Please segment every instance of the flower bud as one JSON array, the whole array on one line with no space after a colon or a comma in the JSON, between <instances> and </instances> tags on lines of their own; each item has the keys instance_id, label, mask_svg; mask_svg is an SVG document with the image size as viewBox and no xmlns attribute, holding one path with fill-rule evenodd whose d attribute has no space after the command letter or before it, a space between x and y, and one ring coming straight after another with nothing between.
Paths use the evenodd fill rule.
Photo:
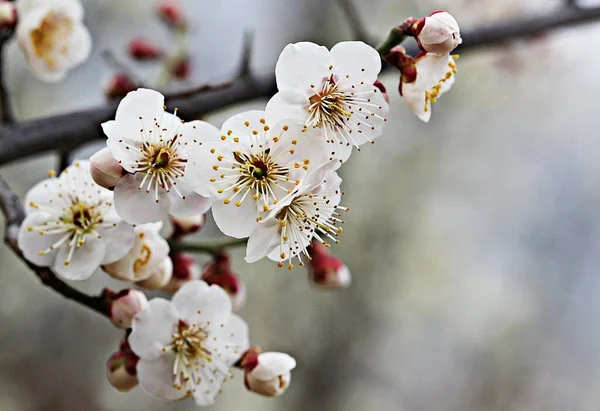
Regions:
<instances>
[{"instance_id":1,"label":"flower bud","mask_svg":"<svg viewBox=\"0 0 600 411\"><path fill-rule=\"evenodd\" d=\"M90 168L91 176L97 184L105 188L112 190L121 178L126 172L113 156L109 148L105 147L90 157Z\"/></svg>"},{"instance_id":2,"label":"flower bud","mask_svg":"<svg viewBox=\"0 0 600 411\"><path fill-rule=\"evenodd\" d=\"M163 289L168 292L175 293L178 289L191 280L198 280L201 276L201 271L199 266L193 257L188 254L180 252L172 252L170 256L173 268L172 276L168 284Z\"/></svg>"},{"instance_id":3,"label":"flower bud","mask_svg":"<svg viewBox=\"0 0 600 411\"><path fill-rule=\"evenodd\" d=\"M456 47L462 43L459 25L453 16L444 11L436 11L429 16L418 21L415 25L415 32L419 46L423 50L430 53L441 54L450 54Z\"/></svg>"},{"instance_id":4,"label":"flower bud","mask_svg":"<svg viewBox=\"0 0 600 411\"><path fill-rule=\"evenodd\" d=\"M174 77L180 80L184 80L188 78L190 73L190 64L189 57L185 55L177 57L173 60L171 67L171 72Z\"/></svg>"},{"instance_id":5,"label":"flower bud","mask_svg":"<svg viewBox=\"0 0 600 411\"><path fill-rule=\"evenodd\" d=\"M173 265L171 259L167 256L160 265L156 269L149 278L142 281L137 282L138 285L145 288L154 289L161 289L168 284L172 277L173 269Z\"/></svg>"},{"instance_id":6,"label":"flower bud","mask_svg":"<svg viewBox=\"0 0 600 411\"><path fill-rule=\"evenodd\" d=\"M284 353L274 352L260 353L260 349L256 347L251 347L244 355L240 363L244 370L244 381L247 389L261 395L271 397L278 396L284 393L288 387L291 381L291 372L296 366L296 362L294 358Z\"/></svg>"},{"instance_id":7,"label":"flower bud","mask_svg":"<svg viewBox=\"0 0 600 411\"><path fill-rule=\"evenodd\" d=\"M184 236L198 232L205 224L206 218L204 214L199 215L191 217L179 217L171 216L171 220L173 229L172 237L176 238L180 238Z\"/></svg>"},{"instance_id":8,"label":"flower bud","mask_svg":"<svg viewBox=\"0 0 600 411\"><path fill-rule=\"evenodd\" d=\"M178 0L161 0L157 6L157 13L161 20L170 27L176 29L181 29L185 28L186 24L182 7Z\"/></svg>"},{"instance_id":9,"label":"flower bud","mask_svg":"<svg viewBox=\"0 0 600 411\"><path fill-rule=\"evenodd\" d=\"M107 377L111 385L119 391L124 392L129 391L138 385L137 373L136 372L135 367L139 358L129 350L129 352L120 351L113 354L107 362Z\"/></svg>"},{"instance_id":10,"label":"flower bud","mask_svg":"<svg viewBox=\"0 0 600 411\"><path fill-rule=\"evenodd\" d=\"M385 86L381 81L377 80L374 82L374 86L379 89L382 94L383 97L386 102L389 103L390 101L389 95Z\"/></svg>"},{"instance_id":11,"label":"flower bud","mask_svg":"<svg viewBox=\"0 0 600 411\"><path fill-rule=\"evenodd\" d=\"M109 317L111 321L116 327L126 329L131 327L133 317L145 309L148 304L148 300L143 292L135 289L125 289L118 293L111 295L113 293L109 290L105 290L104 293L107 301Z\"/></svg>"},{"instance_id":12,"label":"flower bud","mask_svg":"<svg viewBox=\"0 0 600 411\"><path fill-rule=\"evenodd\" d=\"M134 38L129 44L129 52L132 57L139 60L149 60L158 58L162 56L163 52L159 46L146 39L142 38Z\"/></svg>"},{"instance_id":13,"label":"flower bud","mask_svg":"<svg viewBox=\"0 0 600 411\"><path fill-rule=\"evenodd\" d=\"M330 254L327 248L317 241L313 241L309 249L309 255L312 257L308 264L308 270L309 278L315 286L334 289L348 287L351 283L351 275L349 270L342 260Z\"/></svg>"},{"instance_id":14,"label":"flower bud","mask_svg":"<svg viewBox=\"0 0 600 411\"><path fill-rule=\"evenodd\" d=\"M107 85L105 89L105 94L107 98L112 99L120 99L126 96L130 92L136 90L139 86L136 81L132 79L127 75L123 73L116 73L110 80Z\"/></svg>"},{"instance_id":15,"label":"flower bud","mask_svg":"<svg viewBox=\"0 0 600 411\"><path fill-rule=\"evenodd\" d=\"M14 3L9 1L4 0L0 2L0 27L12 27L16 25L18 20L18 14L17 9Z\"/></svg>"},{"instance_id":16,"label":"flower bud","mask_svg":"<svg viewBox=\"0 0 600 411\"><path fill-rule=\"evenodd\" d=\"M233 312L239 310L245 302L246 298L246 289L244 284L240 278L231 271L230 259L226 253L222 251L216 255L213 259L209 261L205 264L201 279L210 285L214 284L219 286L227 292L231 300Z\"/></svg>"}]
</instances>

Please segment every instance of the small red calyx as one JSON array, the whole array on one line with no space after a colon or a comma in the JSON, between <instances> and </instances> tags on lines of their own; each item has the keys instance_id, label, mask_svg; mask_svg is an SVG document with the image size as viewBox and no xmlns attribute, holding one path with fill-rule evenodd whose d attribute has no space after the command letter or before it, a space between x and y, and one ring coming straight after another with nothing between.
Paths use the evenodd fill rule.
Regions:
<instances>
[{"instance_id":1,"label":"small red calyx","mask_svg":"<svg viewBox=\"0 0 600 411\"><path fill-rule=\"evenodd\" d=\"M178 79L183 80L188 78L190 73L190 67L191 69L190 62L188 56L183 56L176 58L173 63L171 71L173 76Z\"/></svg>"},{"instance_id":2,"label":"small red calyx","mask_svg":"<svg viewBox=\"0 0 600 411\"><path fill-rule=\"evenodd\" d=\"M111 79L108 84L105 90L105 94L107 98L112 99L119 99L123 98L126 94L137 89L140 86L126 74L122 73L116 73Z\"/></svg>"},{"instance_id":3,"label":"small red calyx","mask_svg":"<svg viewBox=\"0 0 600 411\"><path fill-rule=\"evenodd\" d=\"M146 39L142 38L134 38L129 44L129 52L132 57L141 60L147 60L156 59L160 57L164 54L159 46Z\"/></svg>"},{"instance_id":4,"label":"small red calyx","mask_svg":"<svg viewBox=\"0 0 600 411\"><path fill-rule=\"evenodd\" d=\"M170 27L176 29L182 29L186 27L186 22L183 14L183 9L179 1L175 0L163 0L159 2L156 9L158 15L162 21Z\"/></svg>"},{"instance_id":5,"label":"small red calyx","mask_svg":"<svg viewBox=\"0 0 600 411\"><path fill-rule=\"evenodd\" d=\"M412 32L415 37L419 35L422 31L425 25L426 20L427 19L423 17L414 23L412 27Z\"/></svg>"}]
</instances>

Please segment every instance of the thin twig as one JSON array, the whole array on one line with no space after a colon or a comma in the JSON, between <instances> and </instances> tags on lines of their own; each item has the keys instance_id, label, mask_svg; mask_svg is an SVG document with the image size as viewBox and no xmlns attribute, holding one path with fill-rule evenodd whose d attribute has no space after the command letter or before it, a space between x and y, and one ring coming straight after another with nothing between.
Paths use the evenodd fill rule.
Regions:
<instances>
[{"instance_id":1,"label":"thin twig","mask_svg":"<svg viewBox=\"0 0 600 411\"><path fill-rule=\"evenodd\" d=\"M144 82L140 80L130 68L119 60L111 50L106 49L102 51L101 56L105 63L117 71L126 75L129 79L135 83L140 87L145 87Z\"/></svg>"},{"instance_id":2,"label":"thin twig","mask_svg":"<svg viewBox=\"0 0 600 411\"><path fill-rule=\"evenodd\" d=\"M71 152L68 150L63 150L58 153L59 158L58 165L58 170L59 172L67 168L70 164L70 156Z\"/></svg>"},{"instance_id":3,"label":"thin twig","mask_svg":"<svg viewBox=\"0 0 600 411\"><path fill-rule=\"evenodd\" d=\"M11 124L15 123L15 119L13 106L10 94L6 85L5 74L5 66L6 62L5 53L6 45L13 32L13 28L2 28L0 31L0 119L3 124Z\"/></svg>"},{"instance_id":4,"label":"thin twig","mask_svg":"<svg viewBox=\"0 0 600 411\"><path fill-rule=\"evenodd\" d=\"M355 40L359 40L364 42L370 44L372 43L372 39L367 30L353 1L354 0L338 0L338 4L342 9L350 26L351 31Z\"/></svg>"},{"instance_id":5,"label":"thin twig","mask_svg":"<svg viewBox=\"0 0 600 411\"><path fill-rule=\"evenodd\" d=\"M104 316L108 316L104 297L97 296L89 296L77 290L61 280L48 268L37 266L25 260L21 251L18 246L17 241L19 228L25 217L25 212L17 196L10 188L4 180L0 176L0 208L5 217L5 243L11 250L31 268L43 284L51 288L66 298L74 301Z\"/></svg>"},{"instance_id":6,"label":"thin twig","mask_svg":"<svg viewBox=\"0 0 600 411\"><path fill-rule=\"evenodd\" d=\"M247 239L239 239L224 237L224 238L209 240L205 240L201 242L171 242L170 247L172 251L186 251L204 253L216 255L223 249L228 248L245 245L247 244Z\"/></svg>"}]
</instances>

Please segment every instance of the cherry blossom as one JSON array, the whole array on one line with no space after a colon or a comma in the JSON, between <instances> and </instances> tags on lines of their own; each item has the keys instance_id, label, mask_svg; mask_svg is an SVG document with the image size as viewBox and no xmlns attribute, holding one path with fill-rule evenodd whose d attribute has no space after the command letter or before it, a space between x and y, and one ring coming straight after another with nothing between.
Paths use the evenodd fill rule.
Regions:
<instances>
[{"instance_id":1,"label":"cherry blossom","mask_svg":"<svg viewBox=\"0 0 600 411\"><path fill-rule=\"evenodd\" d=\"M62 80L70 70L86 61L90 55L92 42L91 37L86 27L83 23L84 11L79 0L26 0L17 3L19 7L19 21L17 25L16 35L17 41L34 75L46 82L57 82Z\"/></svg>"},{"instance_id":2,"label":"cherry blossom","mask_svg":"<svg viewBox=\"0 0 600 411\"><path fill-rule=\"evenodd\" d=\"M373 85L381 68L381 58L376 50L362 42L343 42L336 45L330 51L326 48L309 42L300 42L286 46L280 56L276 66L276 78L279 91L267 104L267 119L271 122L292 118L302 121L306 127L317 129L322 139L329 143L331 157L345 161L349 158L353 146L358 147L373 140L381 135L388 110L388 106L379 89Z\"/></svg>"},{"instance_id":3,"label":"cherry blossom","mask_svg":"<svg viewBox=\"0 0 600 411\"><path fill-rule=\"evenodd\" d=\"M193 148L199 146L205 137L219 136L217 128L203 121L182 122L177 116L164 111L164 98L162 94L148 89L139 89L128 94L119 104L115 119L102 124L103 130L108 137L107 144L113 156L128 173L120 179L115 188L115 206L119 214L124 220L134 224L162 221L170 214L177 216L192 216L204 213L210 208L211 200L196 194L189 188L185 177L188 158Z\"/></svg>"},{"instance_id":4,"label":"cherry blossom","mask_svg":"<svg viewBox=\"0 0 600 411\"><path fill-rule=\"evenodd\" d=\"M241 362L245 371L244 376L244 381L247 388L251 391L264 396L271 397L278 396L284 393L287 389L291 381L291 372L296 366L296 360L288 354L277 352L271 352L261 353L257 347L253 347L245 353Z\"/></svg>"},{"instance_id":5,"label":"cherry blossom","mask_svg":"<svg viewBox=\"0 0 600 411\"><path fill-rule=\"evenodd\" d=\"M419 46L426 52L446 55L453 51L456 47L462 43L459 25L452 15L444 11L436 11L429 16L423 18L416 23L416 33Z\"/></svg>"},{"instance_id":6,"label":"cherry blossom","mask_svg":"<svg viewBox=\"0 0 600 411\"><path fill-rule=\"evenodd\" d=\"M50 172L50 178L39 183L28 191L25 201L27 216L20 229L18 243L26 259L35 265L50 267L57 274L67 279L76 280L84 280L90 277L101 264L109 264L122 258L132 247L134 240L133 227L123 221L117 214L113 205L113 193L95 184L90 175L90 165L88 161L76 161L73 165L64 170L58 178L54 172Z\"/></svg>"},{"instance_id":7,"label":"cherry blossom","mask_svg":"<svg viewBox=\"0 0 600 411\"><path fill-rule=\"evenodd\" d=\"M117 261L103 266L103 270L116 279L127 281L139 281L147 279L157 270L159 266L168 256L170 248L166 240L160 234L163 223L160 222L156 223L149 223L134 227L136 236L133 246L127 254Z\"/></svg>"},{"instance_id":8,"label":"cherry blossom","mask_svg":"<svg viewBox=\"0 0 600 411\"><path fill-rule=\"evenodd\" d=\"M249 263L257 261L266 256L275 261L279 261L278 266L282 267L287 260L289 270L295 268L292 262L295 257L300 261L300 266L304 265L303 259L310 259L307 249L313 239L325 244L330 240L337 243L337 237L342 231L341 225L343 221L339 212L349 210L340 204L342 194L340 189L341 179L333 169L333 162L322 167L293 192L281 201L257 227L251 234L248 241L245 260Z\"/></svg>"},{"instance_id":9,"label":"cherry blossom","mask_svg":"<svg viewBox=\"0 0 600 411\"><path fill-rule=\"evenodd\" d=\"M266 123L264 111L250 111L233 116L224 123L220 134L212 141L206 141L192 152L187 169L188 183L198 194L216 199L212 209L216 224L224 234L238 238L248 237L253 230L279 201L290 193L300 184L306 173L322 164L327 155L325 143L312 128L305 128L302 123L291 121L282 121L273 125Z\"/></svg>"},{"instance_id":10,"label":"cherry blossom","mask_svg":"<svg viewBox=\"0 0 600 411\"><path fill-rule=\"evenodd\" d=\"M222 384L230 375L230 369L240 358L249 346L247 325L241 318L231 313L231 302L225 291L217 286L211 286L200 280L195 280L184 285L173 297L172 301L156 298L149 302L148 308L134 318L129 343L134 353L140 357L137 367L137 374L140 385L149 395L169 400L177 400L188 396L193 397L197 404L204 406L213 404Z\"/></svg>"},{"instance_id":11,"label":"cherry blossom","mask_svg":"<svg viewBox=\"0 0 600 411\"><path fill-rule=\"evenodd\" d=\"M439 97L451 88L455 80L455 74L458 72L455 60L458 56L440 55L428 53L417 57L414 64L416 71L416 78L410 78L411 82L406 82L406 76L401 76L400 91L407 106L424 122L429 122L431 115L431 105L436 102Z\"/></svg>"}]
</instances>

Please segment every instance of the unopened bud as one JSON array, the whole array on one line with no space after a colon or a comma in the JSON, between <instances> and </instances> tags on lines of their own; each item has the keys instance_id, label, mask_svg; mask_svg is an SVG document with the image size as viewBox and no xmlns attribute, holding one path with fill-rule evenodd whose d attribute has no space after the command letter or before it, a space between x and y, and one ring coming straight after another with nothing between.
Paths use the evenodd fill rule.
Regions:
<instances>
[{"instance_id":1,"label":"unopened bud","mask_svg":"<svg viewBox=\"0 0 600 411\"><path fill-rule=\"evenodd\" d=\"M139 359L131 352L118 351L112 355L107 362L107 377L111 385L119 391L124 392L129 391L138 385L138 379L136 373L135 366Z\"/></svg>"},{"instance_id":2,"label":"unopened bud","mask_svg":"<svg viewBox=\"0 0 600 411\"><path fill-rule=\"evenodd\" d=\"M313 241L309 249L309 255L312 257L308 264L308 270L309 278L314 285L319 287L335 289L348 287L351 283L351 275L349 270L342 260L330 254L327 248L317 241Z\"/></svg>"},{"instance_id":3,"label":"unopened bud","mask_svg":"<svg viewBox=\"0 0 600 411\"><path fill-rule=\"evenodd\" d=\"M212 284L217 285L224 289L230 297L232 304L232 310L237 311L242 307L246 300L246 289L242 280L235 274L231 272L227 272L220 274L216 274L205 276L203 274L202 278L207 284L212 285Z\"/></svg>"},{"instance_id":4,"label":"unopened bud","mask_svg":"<svg viewBox=\"0 0 600 411\"><path fill-rule=\"evenodd\" d=\"M16 25L18 20L18 14L17 9L14 3L9 1L4 0L0 2L0 27L12 27Z\"/></svg>"},{"instance_id":5,"label":"unopened bud","mask_svg":"<svg viewBox=\"0 0 600 411\"><path fill-rule=\"evenodd\" d=\"M105 89L105 94L107 98L112 99L120 99L126 96L130 92L135 90L140 87L136 82L127 75L123 73L116 73L110 80L107 85Z\"/></svg>"},{"instance_id":6,"label":"unopened bud","mask_svg":"<svg viewBox=\"0 0 600 411\"><path fill-rule=\"evenodd\" d=\"M201 269L193 257L188 254L180 252L172 252L170 256L173 268L172 272L172 276L169 282L163 288L166 292L174 293L191 280L197 280L201 278Z\"/></svg>"},{"instance_id":7,"label":"unopened bud","mask_svg":"<svg viewBox=\"0 0 600 411\"><path fill-rule=\"evenodd\" d=\"M90 159L90 166L91 176L97 184L108 189L114 189L114 188L120 179L126 172L113 156L109 148L107 147L95 153Z\"/></svg>"},{"instance_id":8,"label":"unopened bud","mask_svg":"<svg viewBox=\"0 0 600 411\"><path fill-rule=\"evenodd\" d=\"M134 38L129 44L129 52L132 57L136 59L143 60L148 60L155 59L163 55L163 52L158 45L146 39L142 38Z\"/></svg>"},{"instance_id":9,"label":"unopened bud","mask_svg":"<svg viewBox=\"0 0 600 411\"><path fill-rule=\"evenodd\" d=\"M273 352L260 353L260 349L253 347L244 354L241 361L241 365L244 369L244 381L247 389L261 395L271 397L278 396L284 393L288 387L291 381L291 372L296 366L296 362L294 358L285 353Z\"/></svg>"},{"instance_id":10,"label":"unopened bud","mask_svg":"<svg viewBox=\"0 0 600 411\"><path fill-rule=\"evenodd\" d=\"M430 53L441 54L450 54L456 47L462 43L459 25L453 16L444 11L436 11L429 16L422 19L415 23L415 32L419 46L423 50Z\"/></svg>"},{"instance_id":11,"label":"unopened bud","mask_svg":"<svg viewBox=\"0 0 600 411\"><path fill-rule=\"evenodd\" d=\"M168 257L163 260L163 262L155 269L150 277L142 281L137 282L136 284L142 287L150 289L161 289L168 284L172 277L173 269L173 265L171 259Z\"/></svg>"},{"instance_id":12,"label":"unopened bud","mask_svg":"<svg viewBox=\"0 0 600 411\"><path fill-rule=\"evenodd\" d=\"M107 310L111 321L116 327L126 329L131 327L133 317L145 309L148 305L148 301L144 293L141 291L133 289L126 289L115 294L109 290L105 289L103 293L107 302Z\"/></svg>"},{"instance_id":13,"label":"unopened bud","mask_svg":"<svg viewBox=\"0 0 600 411\"><path fill-rule=\"evenodd\" d=\"M183 55L175 58L172 63L171 68L172 75L176 78L180 80L184 80L188 78L190 73L190 61L188 55Z\"/></svg>"},{"instance_id":14,"label":"unopened bud","mask_svg":"<svg viewBox=\"0 0 600 411\"><path fill-rule=\"evenodd\" d=\"M157 6L157 12L162 21L170 27L176 29L181 29L185 28L186 24L185 20L182 6L178 0L161 0Z\"/></svg>"},{"instance_id":15,"label":"unopened bud","mask_svg":"<svg viewBox=\"0 0 600 411\"><path fill-rule=\"evenodd\" d=\"M382 94L383 98L388 104L390 100L389 95L385 86L381 81L377 80L374 82L374 86L378 89L379 89Z\"/></svg>"},{"instance_id":16,"label":"unopened bud","mask_svg":"<svg viewBox=\"0 0 600 411\"><path fill-rule=\"evenodd\" d=\"M180 238L184 236L198 232L205 224L206 218L204 214L199 215L191 217L179 217L171 216L171 220L173 228L172 236L175 238Z\"/></svg>"}]
</instances>

